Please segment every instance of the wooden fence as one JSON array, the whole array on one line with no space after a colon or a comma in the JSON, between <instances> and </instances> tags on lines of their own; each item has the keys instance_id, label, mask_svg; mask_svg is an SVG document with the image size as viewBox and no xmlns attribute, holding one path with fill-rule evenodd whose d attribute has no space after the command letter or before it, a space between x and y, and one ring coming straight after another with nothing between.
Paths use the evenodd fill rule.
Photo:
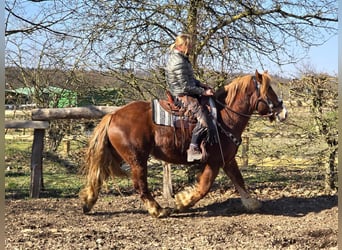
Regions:
<instances>
[{"instance_id":1,"label":"wooden fence","mask_svg":"<svg viewBox=\"0 0 342 250\"><path fill-rule=\"evenodd\" d=\"M15 120L5 121L5 129L30 128L34 129L34 137L32 145L31 164L30 196L32 198L39 198L40 191L41 191L43 175L43 161L42 163L43 156L45 131L49 126L49 121L53 120L62 119L95 119L103 117L106 114L115 111L120 107L100 106L90 106L86 107L64 108L35 109L31 111L32 120Z\"/></svg>"}]
</instances>

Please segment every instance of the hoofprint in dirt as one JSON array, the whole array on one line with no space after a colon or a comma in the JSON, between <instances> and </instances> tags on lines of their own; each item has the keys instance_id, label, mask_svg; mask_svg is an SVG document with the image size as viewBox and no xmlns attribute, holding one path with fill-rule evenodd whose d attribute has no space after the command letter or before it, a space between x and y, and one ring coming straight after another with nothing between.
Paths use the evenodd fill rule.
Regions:
<instances>
[{"instance_id":1,"label":"hoofprint in dirt","mask_svg":"<svg viewBox=\"0 0 342 250\"><path fill-rule=\"evenodd\" d=\"M99 200L89 215L83 215L79 199L75 198L6 200L5 215L6 249L337 249L338 211L336 194L325 195L319 194L303 197L296 195L285 196L281 194L270 199L270 193L263 195L259 195L264 205L257 213L249 213L245 211L239 198L230 190L223 192L219 190L212 192L193 208L184 213L174 214L164 219L155 219L148 215L141 203L138 195L118 196L101 194ZM165 206L170 205L161 197L156 198Z\"/></svg>"}]
</instances>

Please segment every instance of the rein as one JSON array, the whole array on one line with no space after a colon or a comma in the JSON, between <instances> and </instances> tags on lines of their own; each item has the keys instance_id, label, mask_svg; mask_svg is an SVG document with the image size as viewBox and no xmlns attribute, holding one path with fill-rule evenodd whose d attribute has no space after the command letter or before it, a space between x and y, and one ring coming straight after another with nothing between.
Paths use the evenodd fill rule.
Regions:
<instances>
[{"instance_id":1,"label":"rein","mask_svg":"<svg viewBox=\"0 0 342 250\"><path fill-rule=\"evenodd\" d=\"M215 101L219 104L223 107L223 108L228 110L236 114L247 118L251 118L254 114L254 113L251 115L246 114L238 112L232 109L225 104L217 100ZM274 114L270 113L266 115L256 116L259 117L263 118L265 117L269 117L273 115Z\"/></svg>"},{"instance_id":2,"label":"rein","mask_svg":"<svg viewBox=\"0 0 342 250\"><path fill-rule=\"evenodd\" d=\"M217 100L215 101L223 107L223 108L228 110L234 113L247 118L249 118L253 115L250 115L238 112L230 108L225 104Z\"/></svg>"}]
</instances>

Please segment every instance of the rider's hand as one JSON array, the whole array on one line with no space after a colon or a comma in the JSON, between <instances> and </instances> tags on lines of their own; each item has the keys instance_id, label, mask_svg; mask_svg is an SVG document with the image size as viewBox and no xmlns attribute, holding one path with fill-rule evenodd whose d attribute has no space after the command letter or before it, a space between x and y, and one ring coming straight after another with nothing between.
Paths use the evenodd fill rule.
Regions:
<instances>
[{"instance_id":1,"label":"rider's hand","mask_svg":"<svg viewBox=\"0 0 342 250\"><path fill-rule=\"evenodd\" d=\"M204 90L202 95L206 96L210 96L214 95L214 93L212 89L206 89Z\"/></svg>"}]
</instances>

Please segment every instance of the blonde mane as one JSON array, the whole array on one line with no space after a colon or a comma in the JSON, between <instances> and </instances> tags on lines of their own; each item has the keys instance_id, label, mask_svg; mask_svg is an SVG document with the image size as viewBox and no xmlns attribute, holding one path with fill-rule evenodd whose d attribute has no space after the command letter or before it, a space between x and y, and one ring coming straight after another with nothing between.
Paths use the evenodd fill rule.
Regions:
<instances>
[{"instance_id":1,"label":"blonde mane","mask_svg":"<svg viewBox=\"0 0 342 250\"><path fill-rule=\"evenodd\" d=\"M253 78L253 75L244 75L246 76L242 76L235 79L229 84L224 87L227 94L225 102L226 102L228 106L232 105L232 104L235 100L236 96L239 94L245 94ZM258 75L261 77L260 96L262 98L266 98L267 91L270 85L271 79L266 70L262 75Z\"/></svg>"}]
</instances>

